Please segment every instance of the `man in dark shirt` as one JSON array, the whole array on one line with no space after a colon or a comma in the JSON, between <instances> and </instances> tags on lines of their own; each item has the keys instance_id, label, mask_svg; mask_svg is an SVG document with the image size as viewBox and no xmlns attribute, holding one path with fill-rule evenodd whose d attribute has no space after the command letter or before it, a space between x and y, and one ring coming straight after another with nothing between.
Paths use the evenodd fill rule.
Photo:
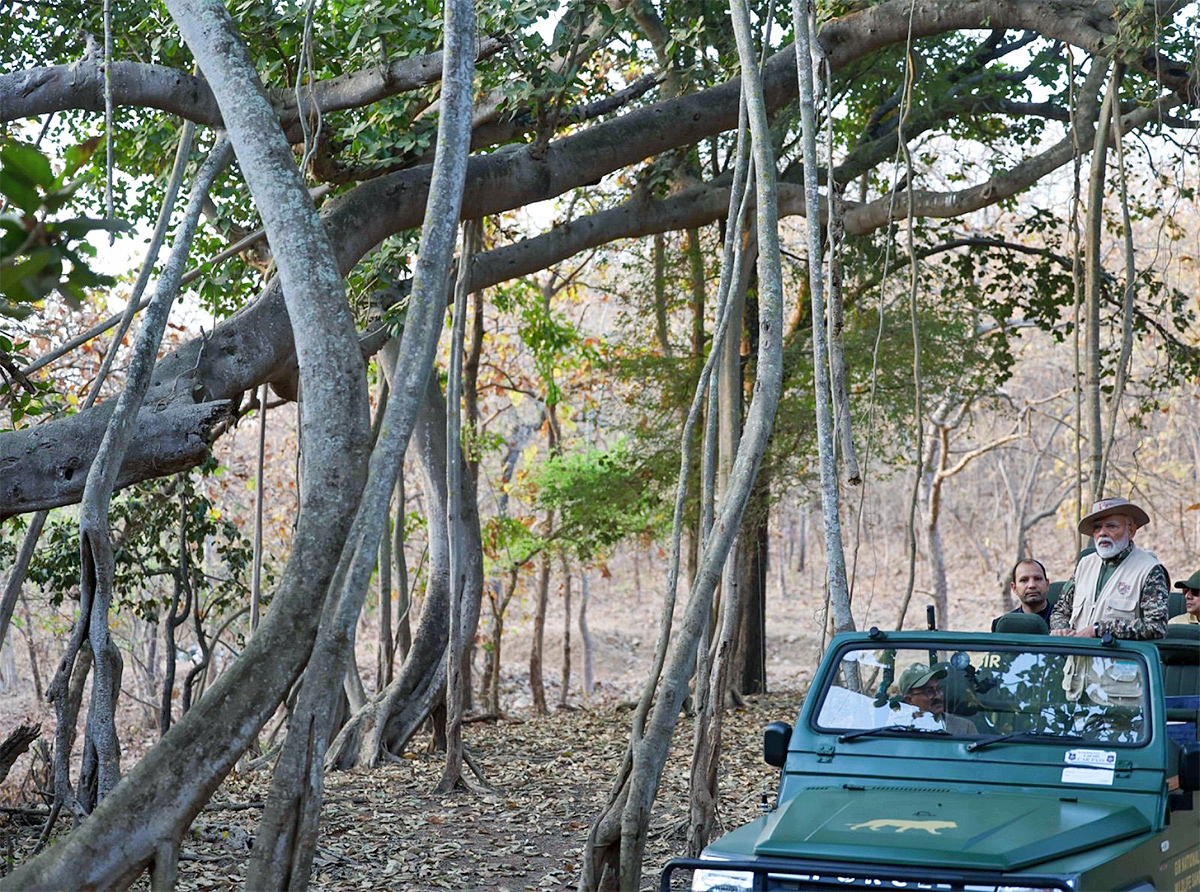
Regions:
<instances>
[{"instance_id":1,"label":"man in dark shirt","mask_svg":"<svg viewBox=\"0 0 1200 892\"><path fill-rule=\"evenodd\" d=\"M1049 624L1053 606L1048 599L1049 581L1044 567L1039 560L1029 558L1018 561L1014 566L1010 575L1010 590L1019 602L1019 606L1011 612L1017 613L1021 612L1038 615Z\"/></svg>"}]
</instances>

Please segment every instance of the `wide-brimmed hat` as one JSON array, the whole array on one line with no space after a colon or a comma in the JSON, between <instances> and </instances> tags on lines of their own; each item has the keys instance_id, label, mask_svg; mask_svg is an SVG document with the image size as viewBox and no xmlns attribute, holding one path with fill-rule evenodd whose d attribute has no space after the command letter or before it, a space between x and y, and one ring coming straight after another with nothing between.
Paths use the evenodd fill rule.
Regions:
<instances>
[{"instance_id":1,"label":"wide-brimmed hat","mask_svg":"<svg viewBox=\"0 0 1200 892\"><path fill-rule=\"evenodd\" d=\"M1191 575L1187 580L1176 582L1174 587L1180 589L1188 589L1200 591L1200 569Z\"/></svg>"},{"instance_id":2,"label":"wide-brimmed hat","mask_svg":"<svg viewBox=\"0 0 1200 892\"><path fill-rule=\"evenodd\" d=\"M914 688L919 688L935 678L940 679L946 677L948 671L944 668L936 667L932 668L922 663L914 663L905 669L898 680L897 685L901 695L906 695Z\"/></svg>"},{"instance_id":3,"label":"wide-brimmed hat","mask_svg":"<svg viewBox=\"0 0 1200 892\"><path fill-rule=\"evenodd\" d=\"M1124 515L1129 517L1140 527L1149 524L1150 519L1147 513L1140 507L1123 498L1107 498L1095 502L1092 506L1091 511L1079 521L1077 528L1080 533L1086 535L1090 534L1092 524L1099 519L1114 515Z\"/></svg>"}]
</instances>

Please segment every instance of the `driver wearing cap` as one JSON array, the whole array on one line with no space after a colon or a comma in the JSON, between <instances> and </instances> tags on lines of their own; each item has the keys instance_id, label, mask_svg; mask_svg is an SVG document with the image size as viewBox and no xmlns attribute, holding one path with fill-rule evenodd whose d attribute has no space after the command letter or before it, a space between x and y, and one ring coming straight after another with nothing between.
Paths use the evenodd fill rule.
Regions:
<instances>
[{"instance_id":1,"label":"driver wearing cap","mask_svg":"<svg viewBox=\"0 0 1200 892\"><path fill-rule=\"evenodd\" d=\"M947 669L936 666L932 668L922 663L914 663L906 668L900 676L897 686L901 701L918 709L918 714L928 713L938 722L944 725L948 732L958 735L978 735L978 730L970 720L945 712L945 698L940 682L947 674Z\"/></svg>"}]
</instances>

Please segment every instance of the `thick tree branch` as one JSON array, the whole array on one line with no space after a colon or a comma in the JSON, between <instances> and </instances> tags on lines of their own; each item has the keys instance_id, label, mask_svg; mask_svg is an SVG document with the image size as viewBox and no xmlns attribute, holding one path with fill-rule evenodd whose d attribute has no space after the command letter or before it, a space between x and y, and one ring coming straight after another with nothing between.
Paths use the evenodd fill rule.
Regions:
<instances>
[{"instance_id":1,"label":"thick tree branch","mask_svg":"<svg viewBox=\"0 0 1200 892\"><path fill-rule=\"evenodd\" d=\"M8 121L60 111L73 110L100 112L104 111L103 66L98 60L33 69L0 76L0 121ZM203 78L163 66L131 62L116 62L111 65L113 98L115 105L154 108L200 124L215 127L222 126L221 114L211 90ZM385 98L437 82L441 77L442 53L438 51L329 78L314 85L308 113L336 111L367 106ZM299 113L294 90L280 89L267 93L286 134L293 143L301 138ZM480 41L478 59L487 58L502 49L506 41L490 36Z\"/></svg>"},{"instance_id":2,"label":"thick tree branch","mask_svg":"<svg viewBox=\"0 0 1200 892\"><path fill-rule=\"evenodd\" d=\"M1110 0L962 0L919 0L914 4L914 0L889 0L830 21L820 31L819 40L835 70L878 49L905 43L909 38L918 39L954 31L977 29L982 27L1034 30L1047 38L1061 40L1096 56L1112 58L1118 27L1119 7ZM1130 65L1177 94L1182 102L1193 105L1200 96L1197 78L1188 64L1159 56L1150 51ZM1171 5L1167 16L1194 1Z\"/></svg>"},{"instance_id":3,"label":"thick tree branch","mask_svg":"<svg viewBox=\"0 0 1200 892\"><path fill-rule=\"evenodd\" d=\"M21 431L19 437L12 433L0 439L0 519L27 512L57 507L78 502L83 492L85 481L113 404ZM228 399L197 404L145 407L140 411L136 425L138 432L130 446L116 483L116 488L195 467L207 457L213 427L229 415L231 406Z\"/></svg>"}]
</instances>

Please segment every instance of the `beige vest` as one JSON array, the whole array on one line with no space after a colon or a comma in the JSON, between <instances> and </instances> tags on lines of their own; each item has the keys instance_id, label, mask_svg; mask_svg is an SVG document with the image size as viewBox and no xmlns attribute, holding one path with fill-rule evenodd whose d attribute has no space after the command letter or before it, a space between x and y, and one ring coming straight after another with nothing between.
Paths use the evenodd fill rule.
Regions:
<instances>
[{"instance_id":1,"label":"beige vest","mask_svg":"<svg viewBox=\"0 0 1200 892\"><path fill-rule=\"evenodd\" d=\"M1135 546L1113 572L1100 592L1096 591L1103 559L1096 552L1082 559L1076 569L1071 624L1076 631L1090 628L1095 622L1113 619L1136 619L1140 614L1140 602L1142 587L1148 575L1159 563L1155 554ZM1084 691L1097 704L1136 704L1141 698L1141 679L1136 663L1105 658L1072 655L1065 661L1063 687L1068 700L1076 701Z\"/></svg>"},{"instance_id":2,"label":"beige vest","mask_svg":"<svg viewBox=\"0 0 1200 892\"><path fill-rule=\"evenodd\" d=\"M1094 553L1081 559L1076 570L1071 625L1076 631L1084 630L1099 621L1114 619L1134 619L1139 618L1141 591L1148 575L1160 563L1155 555L1134 545L1130 552L1109 577L1102 591L1096 592L1097 584L1103 562L1099 554Z\"/></svg>"}]
</instances>

